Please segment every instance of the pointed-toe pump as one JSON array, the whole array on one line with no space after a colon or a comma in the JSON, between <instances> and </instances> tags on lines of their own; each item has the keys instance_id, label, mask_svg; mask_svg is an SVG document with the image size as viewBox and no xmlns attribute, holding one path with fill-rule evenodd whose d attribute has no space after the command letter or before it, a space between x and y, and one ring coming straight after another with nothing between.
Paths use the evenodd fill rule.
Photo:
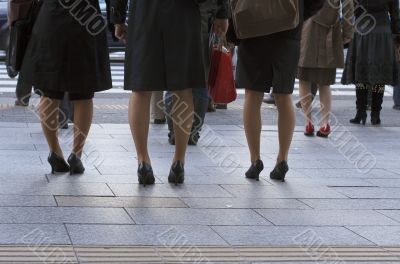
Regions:
<instances>
[{"instance_id":1,"label":"pointed-toe pump","mask_svg":"<svg viewBox=\"0 0 400 264\"><path fill-rule=\"evenodd\" d=\"M314 130L314 125L310 122L306 125L304 135L308 137L312 137L314 136L315 128Z\"/></svg>"},{"instance_id":2,"label":"pointed-toe pump","mask_svg":"<svg viewBox=\"0 0 400 264\"><path fill-rule=\"evenodd\" d=\"M317 136L319 137L326 138L330 135L331 131L330 125L328 123L326 126L319 128L321 129L317 132Z\"/></svg>"},{"instance_id":3,"label":"pointed-toe pump","mask_svg":"<svg viewBox=\"0 0 400 264\"><path fill-rule=\"evenodd\" d=\"M169 174L168 181L176 185L181 184L184 182L185 173L184 172L184 166L182 162L180 161L175 161L172 166Z\"/></svg>"},{"instance_id":4,"label":"pointed-toe pump","mask_svg":"<svg viewBox=\"0 0 400 264\"><path fill-rule=\"evenodd\" d=\"M270 178L274 180L278 180L284 182L285 180L286 175L289 170L289 165L288 167L287 161L282 161L276 165L274 169L270 174Z\"/></svg>"},{"instance_id":5,"label":"pointed-toe pump","mask_svg":"<svg viewBox=\"0 0 400 264\"><path fill-rule=\"evenodd\" d=\"M138 180L139 184L143 184L143 186L149 185L153 185L155 183L155 179L152 167L151 166L151 165L144 162L143 162L139 164L139 165L137 173L138 175Z\"/></svg>"},{"instance_id":6,"label":"pointed-toe pump","mask_svg":"<svg viewBox=\"0 0 400 264\"><path fill-rule=\"evenodd\" d=\"M66 161L61 157L54 152L50 152L48 159L48 161L51 167L51 172L52 174L59 173L64 173L69 172L70 168Z\"/></svg>"},{"instance_id":7,"label":"pointed-toe pump","mask_svg":"<svg viewBox=\"0 0 400 264\"><path fill-rule=\"evenodd\" d=\"M249 169L245 174L246 178L253 179L254 179L257 181L259 181L259 177L261 172L263 171L264 167L264 165L262 161L261 160L257 160L254 164L251 165Z\"/></svg>"},{"instance_id":8,"label":"pointed-toe pump","mask_svg":"<svg viewBox=\"0 0 400 264\"><path fill-rule=\"evenodd\" d=\"M68 159L68 162L70 166L70 171L69 169L70 175L80 174L83 174L85 170L85 168L81 160L76 154L72 153L71 154Z\"/></svg>"}]
</instances>

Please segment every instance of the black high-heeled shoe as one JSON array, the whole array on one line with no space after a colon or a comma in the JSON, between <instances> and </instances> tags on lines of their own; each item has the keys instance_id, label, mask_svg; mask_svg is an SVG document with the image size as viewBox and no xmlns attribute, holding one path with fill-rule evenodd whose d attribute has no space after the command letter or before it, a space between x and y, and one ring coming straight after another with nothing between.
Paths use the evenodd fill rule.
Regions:
<instances>
[{"instance_id":1,"label":"black high-heeled shoe","mask_svg":"<svg viewBox=\"0 0 400 264\"><path fill-rule=\"evenodd\" d=\"M180 161L175 161L172 166L170 172L168 179L168 180L170 183L174 183L175 185L182 184L184 181L184 166L182 162Z\"/></svg>"},{"instance_id":2,"label":"black high-heeled shoe","mask_svg":"<svg viewBox=\"0 0 400 264\"><path fill-rule=\"evenodd\" d=\"M286 161L282 161L276 165L274 169L270 174L270 178L274 180L279 180L283 182L285 181L285 177L287 172L289 171L289 167Z\"/></svg>"},{"instance_id":3,"label":"black high-heeled shoe","mask_svg":"<svg viewBox=\"0 0 400 264\"><path fill-rule=\"evenodd\" d=\"M83 174L85 170L85 167L84 167L82 162L80 158L73 153L72 152L68 159L68 162L70 166L70 175L79 174Z\"/></svg>"},{"instance_id":4,"label":"black high-heeled shoe","mask_svg":"<svg viewBox=\"0 0 400 264\"><path fill-rule=\"evenodd\" d=\"M155 183L155 179L152 167L148 164L144 162L143 162L139 164L139 165L137 173L138 175L138 180L139 184L143 184L143 186L149 185L153 185Z\"/></svg>"},{"instance_id":5,"label":"black high-heeled shoe","mask_svg":"<svg viewBox=\"0 0 400 264\"><path fill-rule=\"evenodd\" d=\"M51 166L51 172L52 174L59 173L64 173L69 172L70 168L66 161L62 157L58 156L55 152L50 152L49 156L48 157L48 161Z\"/></svg>"},{"instance_id":6,"label":"black high-heeled shoe","mask_svg":"<svg viewBox=\"0 0 400 264\"><path fill-rule=\"evenodd\" d=\"M256 179L254 180L259 181L259 176L263 169L264 169L264 165L262 161L261 160L257 160L255 164L252 164L247 172L245 173L246 177L247 178L252 179Z\"/></svg>"}]
</instances>

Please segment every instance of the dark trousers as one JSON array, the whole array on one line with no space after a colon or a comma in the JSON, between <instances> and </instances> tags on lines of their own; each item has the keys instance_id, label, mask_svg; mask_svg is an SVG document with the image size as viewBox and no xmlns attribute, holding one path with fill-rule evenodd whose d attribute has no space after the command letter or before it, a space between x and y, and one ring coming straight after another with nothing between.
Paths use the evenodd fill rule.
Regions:
<instances>
[{"instance_id":1,"label":"dark trousers","mask_svg":"<svg viewBox=\"0 0 400 264\"><path fill-rule=\"evenodd\" d=\"M29 104L29 102L31 95L32 89L32 85L22 81L21 72L20 75L19 74L16 90L16 95L17 99L25 103L25 104Z\"/></svg>"},{"instance_id":2,"label":"dark trousers","mask_svg":"<svg viewBox=\"0 0 400 264\"><path fill-rule=\"evenodd\" d=\"M400 106L400 85L398 85L394 87L393 90L393 98L395 106Z\"/></svg>"}]
</instances>

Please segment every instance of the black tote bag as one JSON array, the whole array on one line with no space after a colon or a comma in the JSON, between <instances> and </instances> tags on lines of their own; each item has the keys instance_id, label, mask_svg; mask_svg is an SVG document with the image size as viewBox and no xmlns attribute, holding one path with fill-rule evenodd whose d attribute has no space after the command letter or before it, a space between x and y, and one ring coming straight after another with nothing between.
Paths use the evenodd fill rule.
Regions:
<instances>
[{"instance_id":1,"label":"black tote bag","mask_svg":"<svg viewBox=\"0 0 400 264\"><path fill-rule=\"evenodd\" d=\"M10 37L9 46L7 50L6 59L6 63L9 74L11 78L15 77L17 73L21 70L22 63L32 32L33 27L37 16L39 12L41 4L41 0L31 0L29 1L11 2L10 8L10 12L16 14L20 14L20 16L17 15L11 23L10 30Z\"/></svg>"}]
</instances>

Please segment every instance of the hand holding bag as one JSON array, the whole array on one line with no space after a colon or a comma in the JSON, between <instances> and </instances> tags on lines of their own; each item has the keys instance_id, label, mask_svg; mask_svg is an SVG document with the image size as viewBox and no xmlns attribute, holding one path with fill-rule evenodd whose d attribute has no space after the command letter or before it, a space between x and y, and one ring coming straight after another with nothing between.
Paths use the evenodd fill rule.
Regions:
<instances>
[{"instance_id":1,"label":"hand holding bag","mask_svg":"<svg viewBox=\"0 0 400 264\"><path fill-rule=\"evenodd\" d=\"M220 44L214 46L212 50L211 57L210 71L208 83L209 87L209 93L214 102L218 104L227 104L232 102L236 100L237 96L236 88L234 78L232 63L232 54L227 48Z\"/></svg>"},{"instance_id":2,"label":"hand holding bag","mask_svg":"<svg viewBox=\"0 0 400 264\"><path fill-rule=\"evenodd\" d=\"M296 28L300 22L299 0L231 0L233 21L235 26L236 35L240 39L244 39L270 35L279 32L290 30Z\"/></svg>"}]
</instances>

